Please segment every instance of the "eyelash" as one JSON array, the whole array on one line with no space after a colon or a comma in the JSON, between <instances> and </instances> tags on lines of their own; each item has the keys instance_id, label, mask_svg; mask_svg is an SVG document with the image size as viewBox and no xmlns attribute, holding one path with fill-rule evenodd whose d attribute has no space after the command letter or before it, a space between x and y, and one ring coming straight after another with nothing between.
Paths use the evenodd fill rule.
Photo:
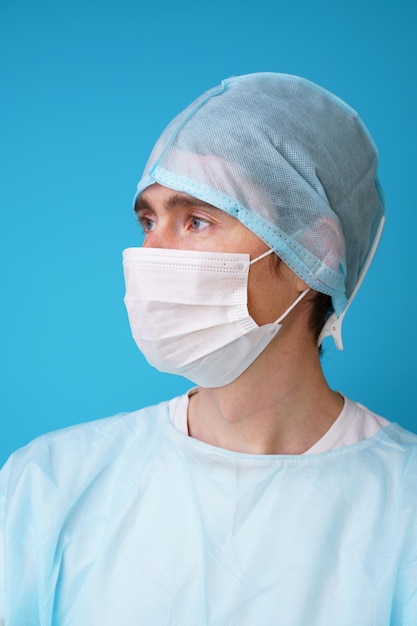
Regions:
<instances>
[{"instance_id":1,"label":"eyelash","mask_svg":"<svg viewBox=\"0 0 417 626\"><path fill-rule=\"evenodd\" d=\"M201 230L205 228L209 225L209 221L201 217L193 216L190 217L190 221L191 225L193 222L198 222L203 224L203 228L202 229L198 228L193 228L190 230Z\"/></svg>"},{"instance_id":2,"label":"eyelash","mask_svg":"<svg viewBox=\"0 0 417 626\"><path fill-rule=\"evenodd\" d=\"M209 220L202 217L192 215L188 217L191 231L197 231L204 230L210 224ZM155 226L157 222L146 215L141 215L137 214L137 219L140 226L144 233L148 233L152 231ZM202 228L198 227L194 227L197 221L201 227L202 224Z\"/></svg>"},{"instance_id":3,"label":"eyelash","mask_svg":"<svg viewBox=\"0 0 417 626\"><path fill-rule=\"evenodd\" d=\"M154 225L157 223L156 222L152 220L147 216L145 216L137 215L137 218L139 225L144 233L151 232L151 229L147 227L150 224Z\"/></svg>"}]
</instances>

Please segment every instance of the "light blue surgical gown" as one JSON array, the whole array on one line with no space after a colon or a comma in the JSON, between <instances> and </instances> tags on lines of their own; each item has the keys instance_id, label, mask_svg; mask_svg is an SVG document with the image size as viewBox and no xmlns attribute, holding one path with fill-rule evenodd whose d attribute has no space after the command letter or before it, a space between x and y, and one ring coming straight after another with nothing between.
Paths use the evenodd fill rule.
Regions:
<instances>
[{"instance_id":1,"label":"light blue surgical gown","mask_svg":"<svg viewBox=\"0 0 417 626\"><path fill-rule=\"evenodd\" d=\"M417 626L417 437L392 424L369 439L331 452L307 456L256 456L222 450L180 434L170 422L166 402L155 407L67 429L44 436L13 455L1 473L0 494L4 552L1 577L0 619L6 612L5 626L290 626Z\"/></svg>"}]
</instances>

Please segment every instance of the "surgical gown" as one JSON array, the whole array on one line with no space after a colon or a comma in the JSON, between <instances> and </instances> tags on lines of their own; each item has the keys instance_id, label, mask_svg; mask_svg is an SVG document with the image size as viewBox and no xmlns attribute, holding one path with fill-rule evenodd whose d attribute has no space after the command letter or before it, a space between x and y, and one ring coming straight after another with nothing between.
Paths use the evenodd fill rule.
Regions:
<instances>
[{"instance_id":1,"label":"surgical gown","mask_svg":"<svg viewBox=\"0 0 417 626\"><path fill-rule=\"evenodd\" d=\"M1 549L0 558L0 618L9 626L417 626L417 437L392 424L368 439L330 452L310 455L253 455L231 452L197 441L177 431L169 419L167 402L147 409L78 426L41 437L12 456L1 473L0 492Z\"/></svg>"}]
</instances>

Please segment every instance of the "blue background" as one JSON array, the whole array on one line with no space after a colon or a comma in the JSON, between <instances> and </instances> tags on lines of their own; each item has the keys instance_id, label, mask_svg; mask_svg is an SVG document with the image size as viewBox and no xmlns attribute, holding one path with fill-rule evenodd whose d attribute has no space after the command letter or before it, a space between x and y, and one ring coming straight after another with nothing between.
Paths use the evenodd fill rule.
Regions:
<instances>
[{"instance_id":1,"label":"blue background","mask_svg":"<svg viewBox=\"0 0 417 626\"><path fill-rule=\"evenodd\" d=\"M0 122L1 291L0 464L16 448L43 432L147 405L187 390L188 381L158 373L146 364L131 338L123 303L122 248L140 244L140 234L130 209L135 187L150 150L166 123L195 97L227 76L260 71L275 71L301 74L334 92L358 110L373 135L381 154L380 175L388 203L388 222L377 257L345 321L345 351L339 354L328 340L323 364L331 385L392 420L417 432L416 402L414 388L416 376L415 275L417 261L415 193L417 153L416 43L417 3L413 0L375 0L274 2L263 0L245 3L214 0L204 3L185 1L153 3L97 0L45 1L0 0L1 117Z\"/></svg>"}]
</instances>

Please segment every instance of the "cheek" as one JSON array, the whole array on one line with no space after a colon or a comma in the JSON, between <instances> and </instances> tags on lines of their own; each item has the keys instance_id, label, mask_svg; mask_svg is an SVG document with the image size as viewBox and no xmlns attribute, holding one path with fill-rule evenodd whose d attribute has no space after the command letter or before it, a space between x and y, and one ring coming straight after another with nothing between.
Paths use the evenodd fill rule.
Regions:
<instances>
[{"instance_id":1,"label":"cheek","mask_svg":"<svg viewBox=\"0 0 417 626\"><path fill-rule=\"evenodd\" d=\"M248 309L251 316L259 326L276 321L282 312L283 293L281 282L275 272L269 266L267 259L265 258L267 267L257 268L256 265L251 267L249 275L248 286Z\"/></svg>"}]
</instances>

